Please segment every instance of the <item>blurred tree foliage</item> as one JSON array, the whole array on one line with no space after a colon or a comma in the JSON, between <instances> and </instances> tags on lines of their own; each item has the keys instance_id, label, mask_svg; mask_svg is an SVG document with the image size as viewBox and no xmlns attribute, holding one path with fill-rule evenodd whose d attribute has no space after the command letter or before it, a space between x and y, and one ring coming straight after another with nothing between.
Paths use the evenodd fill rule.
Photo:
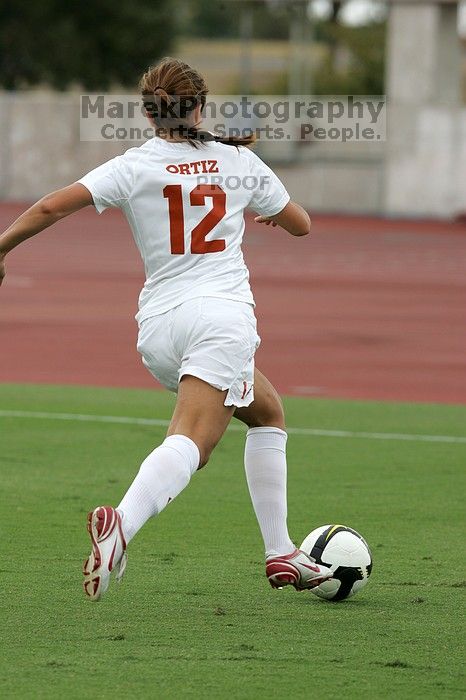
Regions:
<instances>
[{"instance_id":1,"label":"blurred tree foliage","mask_svg":"<svg viewBox=\"0 0 466 700\"><path fill-rule=\"evenodd\" d=\"M329 50L325 59L313 73L312 90L314 94L342 94L379 95L384 93L385 52L386 22L371 23L367 25L354 27L347 26L333 22L320 22L315 25L315 40L326 44Z\"/></svg>"},{"instance_id":2,"label":"blurred tree foliage","mask_svg":"<svg viewBox=\"0 0 466 700\"><path fill-rule=\"evenodd\" d=\"M0 85L9 90L45 83L59 89L64 89L75 81L87 89L103 89L114 83L134 86L135 79L142 69L169 51L175 31L175 16L171 0L94 0L88 3L77 0L0 0Z\"/></svg>"},{"instance_id":3,"label":"blurred tree foliage","mask_svg":"<svg viewBox=\"0 0 466 700\"><path fill-rule=\"evenodd\" d=\"M213 3L212 0L192 0L182 13L180 17L179 28L182 35L187 36L194 36L208 38L238 38L239 34L239 21L238 4L229 0L217 0Z\"/></svg>"},{"instance_id":4,"label":"blurred tree foliage","mask_svg":"<svg viewBox=\"0 0 466 700\"><path fill-rule=\"evenodd\" d=\"M244 0L237 2L233 0L192 0L189 4L189 10L183 13L180 28L181 33L186 36L193 35L208 38L239 38L240 28L240 14L247 7L248 3ZM264 0L260 1L248 2L253 14L254 32L254 39L287 39L289 34L288 25L288 9L283 5L272 6Z\"/></svg>"},{"instance_id":5,"label":"blurred tree foliage","mask_svg":"<svg viewBox=\"0 0 466 700\"><path fill-rule=\"evenodd\" d=\"M170 51L173 41L178 34L195 37L237 39L240 31L240 15L247 3L230 0L135 0L94 0L88 3L77 0L0 0L0 85L7 89L16 89L43 83L62 90L75 83L89 90L105 89L114 84L133 86L142 69ZM309 89L316 94L379 94L383 93L385 23L349 28L338 22L341 2L334 2L334 15L327 21L314 23L314 40L328 47L327 56L318 66L312 67L313 79ZM289 9L283 4L269 4L265 1L249 3L253 15L254 39L289 40ZM286 88L286 75L277 81L282 83L280 92Z\"/></svg>"},{"instance_id":6,"label":"blurred tree foliage","mask_svg":"<svg viewBox=\"0 0 466 700\"><path fill-rule=\"evenodd\" d=\"M308 88L315 94L384 94L384 59L386 22L373 22L364 26L347 26L340 23L341 10L345 3L335 0L332 4L332 13L327 21L313 21L313 40L327 47L326 57L320 65L311 66L312 83ZM211 38L239 39L240 15L247 3L230 0L192 0L186 4L179 23L179 30L182 35ZM253 15L253 39L289 40L289 9L283 4L273 4L265 2L249 2ZM282 75L267 87L267 91L282 93L287 90L287 75Z\"/></svg>"}]
</instances>

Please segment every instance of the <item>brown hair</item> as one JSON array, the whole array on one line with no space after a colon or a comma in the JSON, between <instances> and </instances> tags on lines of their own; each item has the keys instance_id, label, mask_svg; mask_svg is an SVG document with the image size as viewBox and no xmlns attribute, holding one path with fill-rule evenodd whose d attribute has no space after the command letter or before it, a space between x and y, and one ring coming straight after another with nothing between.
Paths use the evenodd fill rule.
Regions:
<instances>
[{"instance_id":1,"label":"brown hair","mask_svg":"<svg viewBox=\"0 0 466 700\"><path fill-rule=\"evenodd\" d=\"M177 138L185 139L197 148L197 142L215 141L233 146L250 145L255 141L255 134L243 137L221 137L210 132L200 129L189 123L189 116L198 105L205 106L208 87L199 72L180 60L172 57L166 57L143 74L139 84L147 114L158 128L170 133L175 132Z\"/></svg>"}]
</instances>

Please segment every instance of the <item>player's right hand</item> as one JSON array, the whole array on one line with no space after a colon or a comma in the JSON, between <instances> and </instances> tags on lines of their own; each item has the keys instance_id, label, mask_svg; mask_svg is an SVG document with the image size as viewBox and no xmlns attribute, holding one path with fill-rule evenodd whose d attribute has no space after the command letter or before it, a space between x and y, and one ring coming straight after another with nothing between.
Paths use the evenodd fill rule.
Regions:
<instances>
[{"instance_id":1,"label":"player's right hand","mask_svg":"<svg viewBox=\"0 0 466 700\"><path fill-rule=\"evenodd\" d=\"M278 224L274 221L273 217L265 216L258 216L253 219L257 223L264 223L269 226L271 223L274 228Z\"/></svg>"},{"instance_id":2,"label":"player's right hand","mask_svg":"<svg viewBox=\"0 0 466 700\"><path fill-rule=\"evenodd\" d=\"M0 254L0 287L6 274L5 263L5 255Z\"/></svg>"}]
</instances>

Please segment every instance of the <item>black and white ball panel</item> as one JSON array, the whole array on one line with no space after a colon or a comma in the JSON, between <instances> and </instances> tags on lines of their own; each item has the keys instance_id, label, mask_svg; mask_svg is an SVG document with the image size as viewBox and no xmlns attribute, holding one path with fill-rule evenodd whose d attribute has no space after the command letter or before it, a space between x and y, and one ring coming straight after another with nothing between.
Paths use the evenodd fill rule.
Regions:
<instances>
[{"instance_id":1,"label":"black and white ball panel","mask_svg":"<svg viewBox=\"0 0 466 700\"><path fill-rule=\"evenodd\" d=\"M330 600L338 601L349 597L365 586L372 570L372 559L370 550L364 538L355 530L347 526L334 524L320 527L310 533L303 542L300 548L310 556L318 563L328 567L334 572L334 578L323 583L311 591L320 597Z\"/></svg>"}]
</instances>

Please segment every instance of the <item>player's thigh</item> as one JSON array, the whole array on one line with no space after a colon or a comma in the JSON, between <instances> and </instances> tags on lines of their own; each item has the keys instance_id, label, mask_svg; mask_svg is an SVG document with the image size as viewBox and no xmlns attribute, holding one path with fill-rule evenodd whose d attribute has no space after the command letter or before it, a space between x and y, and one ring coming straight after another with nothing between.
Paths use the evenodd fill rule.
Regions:
<instances>
[{"instance_id":1,"label":"player's thigh","mask_svg":"<svg viewBox=\"0 0 466 700\"><path fill-rule=\"evenodd\" d=\"M173 311L171 310L165 313L144 320L140 325L138 336L137 349L141 355L143 364L160 383L170 391L177 391L178 381L178 374L180 359L171 341L171 322Z\"/></svg>"},{"instance_id":2,"label":"player's thigh","mask_svg":"<svg viewBox=\"0 0 466 700\"><path fill-rule=\"evenodd\" d=\"M255 367L254 376L254 400L248 407L238 408L235 410L234 417L245 423L249 427L267 427L265 426L277 427L285 430L285 419L282 401L276 389L266 377Z\"/></svg>"},{"instance_id":3,"label":"player's thigh","mask_svg":"<svg viewBox=\"0 0 466 700\"><path fill-rule=\"evenodd\" d=\"M172 336L183 336L186 340L176 345L181 349L182 356L179 373L180 378L186 375L196 376L221 391L228 390L224 404L239 407L249 405L253 399L252 388L254 377L254 355L260 341L256 328L256 321L252 307L247 303L224 299L204 297L198 300L199 308L193 311L188 304L181 304Z\"/></svg>"},{"instance_id":4,"label":"player's thigh","mask_svg":"<svg viewBox=\"0 0 466 700\"><path fill-rule=\"evenodd\" d=\"M229 423L234 411L234 406L224 406L227 391L220 391L206 382L192 375L183 375L179 385L176 407L168 430L167 435L179 434L187 436L195 442L201 453L201 466L207 463L211 453L223 435Z\"/></svg>"}]
</instances>

